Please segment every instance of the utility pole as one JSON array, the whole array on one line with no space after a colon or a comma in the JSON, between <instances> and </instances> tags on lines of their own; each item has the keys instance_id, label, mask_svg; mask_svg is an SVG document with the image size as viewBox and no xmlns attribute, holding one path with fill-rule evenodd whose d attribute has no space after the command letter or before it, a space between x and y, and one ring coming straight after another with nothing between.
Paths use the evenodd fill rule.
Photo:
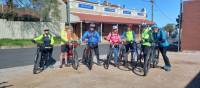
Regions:
<instances>
[{"instance_id":1,"label":"utility pole","mask_svg":"<svg viewBox=\"0 0 200 88\"><path fill-rule=\"evenodd\" d=\"M154 19L154 0L149 1L151 2L151 6L152 16L151 20L153 23Z\"/></svg>"},{"instance_id":2,"label":"utility pole","mask_svg":"<svg viewBox=\"0 0 200 88\"><path fill-rule=\"evenodd\" d=\"M180 0L180 11L179 15L180 13L179 17L180 15L179 20L179 28L178 32L179 30L178 39L179 37L178 42L178 52L182 51L181 50L181 37L182 31L181 33L182 29L182 25L181 27L182 23L182 16L183 4L182 5L183 1L184 0Z\"/></svg>"},{"instance_id":3,"label":"utility pole","mask_svg":"<svg viewBox=\"0 0 200 88\"><path fill-rule=\"evenodd\" d=\"M67 12L66 10L67 13L67 23L69 27L70 25L70 0L67 0L66 7Z\"/></svg>"},{"instance_id":4,"label":"utility pole","mask_svg":"<svg viewBox=\"0 0 200 88\"><path fill-rule=\"evenodd\" d=\"M62 0L65 2L66 6L66 16L67 14L66 21L67 21L66 24L70 25L70 0Z\"/></svg>"}]
</instances>

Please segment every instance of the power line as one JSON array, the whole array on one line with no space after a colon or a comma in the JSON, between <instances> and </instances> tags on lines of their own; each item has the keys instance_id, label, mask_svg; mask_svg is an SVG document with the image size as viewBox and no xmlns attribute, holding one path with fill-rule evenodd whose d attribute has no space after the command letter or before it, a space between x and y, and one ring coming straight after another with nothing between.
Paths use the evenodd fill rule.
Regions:
<instances>
[{"instance_id":1,"label":"power line","mask_svg":"<svg viewBox=\"0 0 200 88\"><path fill-rule=\"evenodd\" d=\"M159 5L155 3L155 0L154 3L157 7L160 13L168 19L168 20L173 21L173 19L172 19L166 14L165 13L159 6ZM144 2L151 2L151 0L141 0Z\"/></svg>"},{"instance_id":2,"label":"power line","mask_svg":"<svg viewBox=\"0 0 200 88\"><path fill-rule=\"evenodd\" d=\"M154 2L154 3L157 7L159 11L160 11L162 15L166 17L168 20L173 21L173 19L172 19L166 14L165 13L159 6L159 5Z\"/></svg>"}]
</instances>

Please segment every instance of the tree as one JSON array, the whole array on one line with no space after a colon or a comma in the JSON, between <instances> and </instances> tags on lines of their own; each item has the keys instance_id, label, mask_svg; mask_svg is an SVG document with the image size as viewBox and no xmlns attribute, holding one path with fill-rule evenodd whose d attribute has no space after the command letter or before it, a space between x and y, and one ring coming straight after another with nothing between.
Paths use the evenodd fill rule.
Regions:
<instances>
[{"instance_id":1,"label":"tree","mask_svg":"<svg viewBox=\"0 0 200 88\"><path fill-rule=\"evenodd\" d=\"M173 32L175 28L175 24L170 23L166 25L163 27L167 32L169 32L170 35L172 31Z\"/></svg>"},{"instance_id":2,"label":"tree","mask_svg":"<svg viewBox=\"0 0 200 88\"><path fill-rule=\"evenodd\" d=\"M35 11L39 14L40 14L40 16L42 19L42 21L52 21L53 19L59 21L61 19L60 14L61 11L60 11L58 7L59 7L60 3L59 4L58 0L32 0L33 7Z\"/></svg>"},{"instance_id":3,"label":"tree","mask_svg":"<svg viewBox=\"0 0 200 88\"><path fill-rule=\"evenodd\" d=\"M43 21L53 21L51 20L59 21L61 19L59 5L60 5L59 0L6 0L6 3L9 8L7 12L8 13L10 13L14 11L16 7L17 8L25 8L31 10L35 13L39 15L42 22ZM11 16L13 15L9 15L7 16Z\"/></svg>"},{"instance_id":4,"label":"tree","mask_svg":"<svg viewBox=\"0 0 200 88\"><path fill-rule=\"evenodd\" d=\"M13 9L14 5L13 0L7 0L6 3L8 6L8 12L11 12Z\"/></svg>"}]
</instances>

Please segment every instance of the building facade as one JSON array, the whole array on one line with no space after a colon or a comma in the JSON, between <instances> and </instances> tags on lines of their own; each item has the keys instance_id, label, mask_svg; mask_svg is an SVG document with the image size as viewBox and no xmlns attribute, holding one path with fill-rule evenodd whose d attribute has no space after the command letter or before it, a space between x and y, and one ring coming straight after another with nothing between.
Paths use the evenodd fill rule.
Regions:
<instances>
[{"instance_id":1,"label":"building facade","mask_svg":"<svg viewBox=\"0 0 200 88\"><path fill-rule=\"evenodd\" d=\"M193 0L189 1L185 1L183 5L183 14L182 31L182 49L185 50L200 50L200 1L198 0Z\"/></svg>"},{"instance_id":2,"label":"building facade","mask_svg":"<svg viewBox=\"0 0 200 88\"><path fill-rule=\"evenodd\" d=\"M115 24L119 25L119 33L121 33L125 30L125 26L128 24L132 24L133 25L133 29L138 29L134 31L138 32L136 31L139 29L139 25L143 23L152 24L153 22L146 20L146 10L144 9L140 10L142 11L137 11L133 9L132 10L130 9L123 8L119 6L111 4L112 3L106 2L101 3L99 2L91 2L84 0L70 0L70 13L75 16L79 17L80 20L76 22L73 22L72 24L75 30L74 31L81 37L83 33L89 29L89 25L90 23L94 23L97 25L96 29L99 33L100 31L101 36L106 36L112 29L112 25Z\"/></svg>"}]
</instances>

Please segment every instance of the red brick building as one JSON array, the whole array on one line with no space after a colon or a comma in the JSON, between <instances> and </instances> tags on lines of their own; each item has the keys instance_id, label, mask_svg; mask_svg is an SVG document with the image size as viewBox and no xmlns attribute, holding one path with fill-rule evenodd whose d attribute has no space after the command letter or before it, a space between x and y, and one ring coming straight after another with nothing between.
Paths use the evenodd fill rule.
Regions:
<instances>
[{"instance_id":1,"label":"red brick building","mask_svg":"<svg viewBox=\"0 0 200 88\"><path fill-rule=\"evenodd\" d=\"M185 1L183 4L183 15L182 32L182 49L185 50L200 50L200 0L192 0L190 1Z\"/></svg>"}]
</instances>

